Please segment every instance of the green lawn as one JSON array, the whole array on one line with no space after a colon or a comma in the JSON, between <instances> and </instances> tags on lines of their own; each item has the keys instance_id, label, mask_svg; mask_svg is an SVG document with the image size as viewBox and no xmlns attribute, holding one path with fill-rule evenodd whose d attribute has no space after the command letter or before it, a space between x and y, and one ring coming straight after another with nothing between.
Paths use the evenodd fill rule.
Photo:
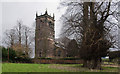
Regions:
<instances>
[{"instance_id":1,"label":"green lawn","mask_svg":"<svg viewBox=\"0 0 120 74\"><path fill-rule=\"evenodd\" d=\"M6 63L2 64L2 72L63 72L66 70L62 70L49 68L50 65L53 65L51 64L27 64L13 63Z\"/></svg>"},{"instance_id":2,"label":"green lawn","mask_svg":"<svg viewBox=\"0 0 120 74\"><path fill-rule=\"evenodd\" d=\"M103 67L104 70L90 70L86 68L82 68L81 65L82 64L29 64L15 63L3 63L2 66L2 72L117 72L118 70L118 68L112 67Z\"/></svg>"}]
</instances>

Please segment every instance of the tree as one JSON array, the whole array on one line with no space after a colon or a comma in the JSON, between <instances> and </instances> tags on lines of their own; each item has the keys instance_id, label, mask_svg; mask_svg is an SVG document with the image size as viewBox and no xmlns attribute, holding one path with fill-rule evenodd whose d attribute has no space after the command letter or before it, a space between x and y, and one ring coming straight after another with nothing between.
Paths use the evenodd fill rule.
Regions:
<instances>
[{"instance_id":1,"label":"tree","mask_svg":"<svg viewBox=\"0 0 120 74\"><path fill-rule=\"evenodd\" d=\"M34 31L32 30L33 29L25 25L23 25L22 21L18 21L18 25L15 27L16 28L16 31L17 33L16 34L17 34L17 38L18 38L18 46L20 46L18 48L20 47L20 49L24 49L19 51L22 54L24 53L25 54L25 57L28 57L30 52L32 52L31 47L33 47L31 46L33 42L34 43L34 34L33 35ZM30 46L31 46L31 47ZM19 49L18 50L19 50Z\"/></svg>"},{"instance_id":2,"label":"tree","mask_svg":"<svg viewBox=\"0 0 120 74\"><path fill-rule=\"evenodd\" d=\"M7 49L6 49L2 47L0 48L2 52L2 60L5 61L7 60L7 53L8 53Z\"/></svg>"},{"instance_id":3,"label":"tree","mask_svg":"<svg viewBox=\"0 0 120 74\"><path fill-rule=\"evenodd\" d=\"M4 43L9 47L13 48L14 45L16 40L15 29L10 29L12 30L6 30L5 35Z\"/></svg>"},{"instance_id":4,"label":"tree","mask_svg":"<svg viewBox=\"0 0 120 74\"><path fill-rule=\"evenodd\" d=\"M68 43L68 44L66 48L67 56L70 57L75 57L79 55L79 48L77 43L75 39L74 39L72 40Z\"/></svg>"},{"instance_id":5,"label":"tree","mask_svg":"<svg viewBox=\"0 0 120 74\"><path fill-rule=\"evenodd\" d=\"M16 33L18 40L18 44L20 47L22 43L22 39L23 33L22 35L23 30L23 26L22 21L17 21L17 26L15 26Z\"/></svg>"},{"instance_id":6,"label":"tree","mask_svg":"<svg viewBox=\"0 0 120 74\"><path fill-rule=\"evenodd\" d=\"M7 61L8 59L8 49L9 49L9 59L10 61L14 61L16 56L16 52L12 49L2 47L1 46L2 51L1 49L2 53L2 59L3 61Z\"/></svg>"},{"instance_id":7,"label":"tree","mask_svg":"<svg viewBox=\"0 0 120 74\"><path fill-rule=\"evenodd\" d=\"M23 26L24 36L23 41L26 41L24 42L25 46L25 53L28 57L29 55L29 53L33 51L30 49L30 47L33 43L34 45L34 33L33 29L29 28L31 27Z\"/></svg>"},{"instance_id":8,"label":"tree","mask_svg":"<svg viewBox=\"0 0 120 74\"><path fill-rule=\"evenodd\" d=\"M113 27L117 25L114 20L112 22L110 18L112 17L114 18L116 14L115 11L117 10L112 8L116 6L115 5L115 3L109 2L83 2L71 0L72 1L66 1L61 2L62 7L63 6L67 6L67 8L66 12L62 17L63 22L64 26L63 25L64 30L62 30L62 35L65 35L69 37L73 37L79 44L80 50L79 48L80 53L80 57L84 60L83 66L86 67L94 69L101 69L101 57L106 56L110 47L112 47L115 41L114 37L110 34L110 30L111 31Z\"/></svg>"},{"instance_id":9,"label":"tree","mask_svg":"<svg viewBox=\"0 0 120 74\"><path fill-rule=\"evenodd\" d=\"M32 47L34 46L32 46L34 43L34 33L33 35L34 31L33 32L32 28L28 27L24 25L23 25L22 21L18 21L16 26L13 27L15 28L6 31L5 40L4 38L5 45L6 43L8 47L9 49L9 47L17 52L17 56L25 57L29 57L30 56L30 52L32 52L31 46Z\"/></svg>"}]
</instances>

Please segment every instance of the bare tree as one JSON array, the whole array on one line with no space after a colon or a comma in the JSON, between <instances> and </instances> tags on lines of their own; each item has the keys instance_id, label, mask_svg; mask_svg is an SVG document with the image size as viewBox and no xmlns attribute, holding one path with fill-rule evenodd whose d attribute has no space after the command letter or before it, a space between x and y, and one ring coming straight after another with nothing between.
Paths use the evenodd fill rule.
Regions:
<instances>
[{"instance_id":1,"label":"bare tree","mask_svg":"<svg viewBox=\"0 0 120 74\"><path fill-rule=\"evenodd\" d=\"M25 40L24 45L25 43L25 48L26 50L25 51L26 55L30 55L28 54L33 51L31 50L30 46L34 43L34 30L33 32L32 28L30 28L24 25L23 28L24 33L23 40L24 42Z\"/></svg>"},{"instance_id":2,"label":"bare tree","mask_svg":"<svg viewBox=\"0 0 120 74\"><path fill-rule=\"evenodd\" d=\"M79 44L80 56L84 61L83 65L84 67L93 68L101 68L101 57L102 57L106 56L110 47L112 47L115 42L115 41L113 37L110 33L110 32L114 26L117 26L116 21L111 21L110 17L115 18L116 12L116 4L118 3L106 2L81 2L77 0L76 1L72 0L68 1L65 1L61 2L62 7L63 6L67 6L67 8L66 12L61 18L63 21L64 27L63 25L64 31L63 29L62 35L65 35L69 37L74 37Z\"/></svg>"},{"instance_id":3,"label":"bare tree","mask_svg":"<svg viewBox=\"0 0 120 74\"><path fill-rule=\"evenodd\" d=\"M5 46L11 47L9 48L13 48L14 45L16 40L15 31L15 29L10 29L12 30L6 30L5 34L5 38L3 42L7 45Z\"/></svg>"},{"instance_id":4,"label":"bare tree","mask_svg":"<svg viewBox=\"0 0 120 74\"><path fill-rule=\"evenodd\" d=\"M29 54L34 51L32 49L34 48L31 48L35 46L33 46L34 42L34 30L33 32L32 28L28 27L24 25L23 25L22 21L18 21L16 26L13 27L15 28L10 30L6 31L5 35L6 33L5 37L7 38L4 39L4 43L8 45L7 46L11 47L12 49L18 52L18 54L17 52L18 56L20 56L24 54L25 54L24 57L28 57L32 54Z\"/></svg>"},{"instance_id":5,"label":"bare tree","mask_svg":"<svg viewBox=\"0 0 120 74\"><path fill-rule=\"evenodd\" d=\"M22 25L23 27L22 22L22 21L17 21L17 26L15 26L16 32L16 34L18 38L18 43L21 47L22 36L22 32L23 28Z\"/></svg>"}]
</instances>

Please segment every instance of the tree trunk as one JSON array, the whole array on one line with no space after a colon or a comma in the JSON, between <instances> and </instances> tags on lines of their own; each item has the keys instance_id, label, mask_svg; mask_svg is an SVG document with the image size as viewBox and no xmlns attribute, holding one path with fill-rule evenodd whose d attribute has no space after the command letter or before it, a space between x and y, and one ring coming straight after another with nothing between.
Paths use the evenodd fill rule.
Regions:
<instances>
[{"instance_id":1,"label":"tree trunk","mask_svg":"<svg viewBox=\"0 0 120 74\"><path fill-rule=\"evenodd\" d=\"M101 71L101 59L93 59L91 60L84 60L83 65L83 67L86 67L90 69L100 69Z\"/></svg>"},{"instance_id":2,"label":"tree trunk","mask_svg":"<svg viewBox=\"0 0 120 74\"><path fill-rule=\"evenodd\" d=\"M87 67L87 60L84 60L83 63L83 67Z\"/></svg>"},{"instance_id":3,"label":"tree trunk","mask_svg":"<svg viewBox=\"0 0 120 74\"><path fill-rule=\"evenodd\" d=\"M100 58L98 59L94 59L92 63L93 67L92 65L92 69L101 69L101 59Z\"/></svg>"}]
</instances>

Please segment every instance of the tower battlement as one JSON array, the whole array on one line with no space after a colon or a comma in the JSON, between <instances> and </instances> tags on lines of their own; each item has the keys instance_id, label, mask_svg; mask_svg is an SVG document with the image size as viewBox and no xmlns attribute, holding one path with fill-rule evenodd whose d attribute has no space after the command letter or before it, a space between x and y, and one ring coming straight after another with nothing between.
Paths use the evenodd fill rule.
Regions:
<instances>
[{"instance_id":1,"label":"tower battlement","mask_svg":"<svg viewBox=\"0 0 120 74\"><path fill-rule=\"evenodd\" d=\"M54 22L55 20L54 19L55 17L53 12L53 16L49 15L47 11L47 9L43 15L42 14L40 15L38 15L36 11L36 19L45 18L46 17L53 20Z\"/></svg>"}]
</instances>

